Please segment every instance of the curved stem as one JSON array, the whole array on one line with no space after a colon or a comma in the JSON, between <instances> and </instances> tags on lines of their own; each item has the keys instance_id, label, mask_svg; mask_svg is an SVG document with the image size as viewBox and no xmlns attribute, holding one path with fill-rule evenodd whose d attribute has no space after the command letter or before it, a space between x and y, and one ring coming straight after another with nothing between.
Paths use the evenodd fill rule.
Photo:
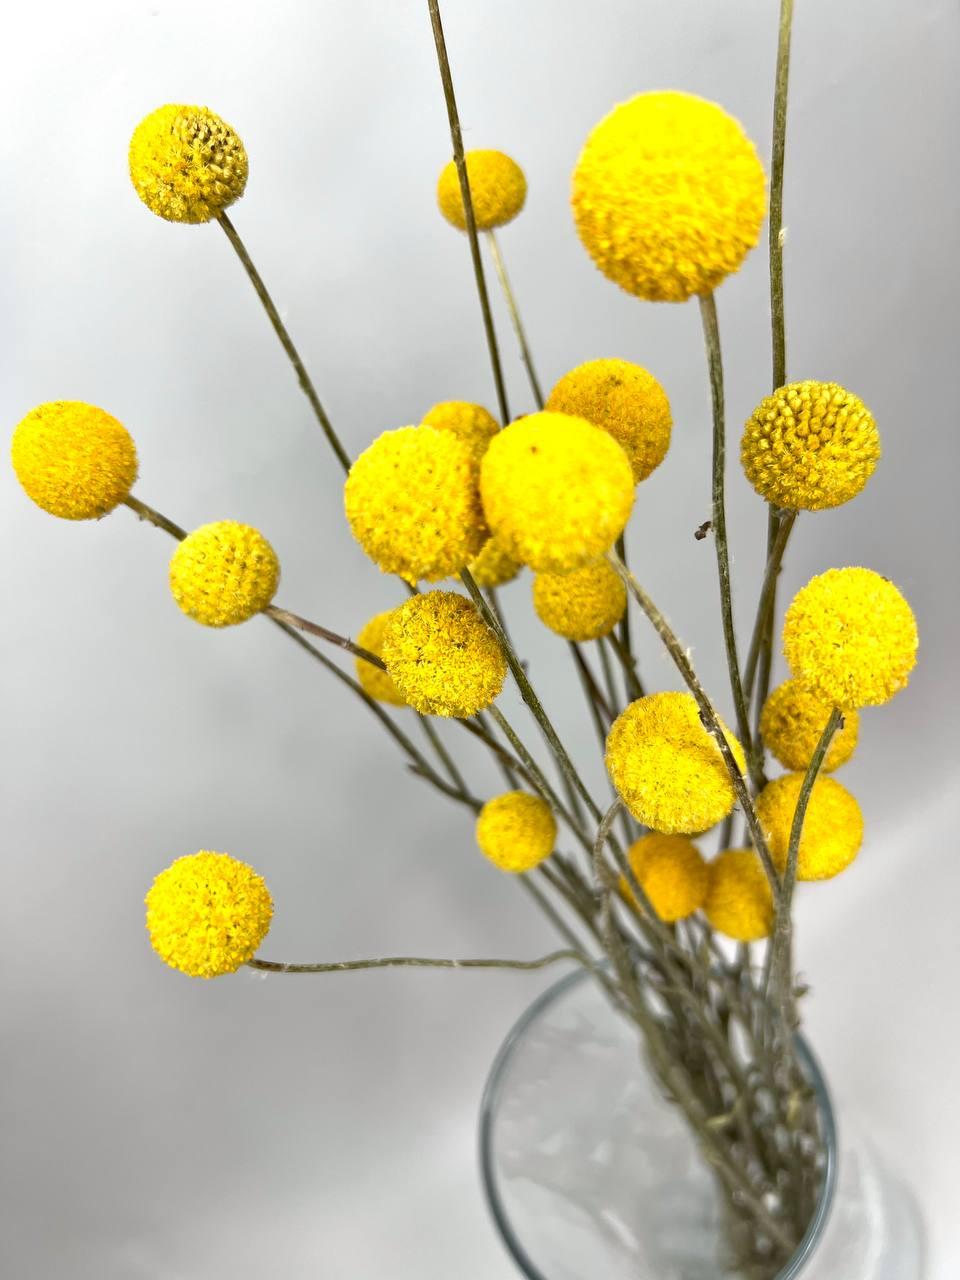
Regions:
<instances>
[{"instance_id":1,"label":"curved stem","mask_svg":"<svg viewBox=\"0 0 960 1280\"><path fill-rule=\"evenodd\" d=\"M522 361L526 369L534 400L539 410L544 408L545 400L536 374L532 356L516 300L494 230L490 229L485 233L498 278L508 309L520 349Z\"/></svg>"},{"instance_id":2,"label":"curved stem","mask_svg":"<svg viewBox=\"0 0 960 1280\"><path fill-rule=\"evenodd\" d=\"M303 964L292 964L255 959L246 962L248 967L261 971L277 973L323 973L344 972L393 967L440 968L447 969L489 969L536 970L564 960L573 960L590 968L586 956L578 950L562 949L530 961L499 959L441 959L407 956L398 956L347 961Z\"/></svg>"}]
</instances>

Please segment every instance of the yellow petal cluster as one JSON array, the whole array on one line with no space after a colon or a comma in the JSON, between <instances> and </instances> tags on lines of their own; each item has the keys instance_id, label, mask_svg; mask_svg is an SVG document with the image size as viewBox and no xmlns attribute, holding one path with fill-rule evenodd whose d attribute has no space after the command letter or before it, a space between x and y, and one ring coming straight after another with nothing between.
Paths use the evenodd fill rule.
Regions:
<instances>
[{"instance_id":1,"label":"yellow petal cluster","mask_svg":"<svg viewBox=\"0 0 960 1280\"><path fill-rule=\"evenodd\" d=\"M747 253L756 245L766 209L765 176L755 148L738 122L717 105L690 94L670 91L643 93L617 106L591 131L573 174L572 204L578 235L599 269L627 292L651 301L679 301L711 291L740 266Z\"/></svg>"},{"instance_id":2,"label":"yellow petal cluster","mask_svg":"<svg viewBox=\"0 0 960 1280\"><path fill-rule=\"evenodd\" d=\"M684 835L654 833L645 834L631 846L627 854L629 866L658 917L667 924L690 916L703 905L707 889L707 866L695 845ZM625 875L620 882L620 890L628 899L637 900Z\"/></svg>"},{"instance_id":3,"label":"yellow petal cluster","mask_svg":"<svg viewBox=\"0 0 960 1280\"><path fill-rule=\"evenodd\" d=\"M545 409L579 416L604 429L620 444L629 459L636 484L647 478L664 459L670 444L672 419L669 401L663 388L655 377L639 365L619 359L598 359L581 364L563 376L554 387L547 400Z\"/></svg>"},{"instance_id":4,"label":"yellow petal cluster","mask_svg":"<svg viewBox=\"0 0 960 1280\"><path fill-rule=\"evenodd\" d=\"M220 521L201 526L180 542L170 561L169 580L174 599L184 613L206 626L221 627L242 623L263 610L271 603L279 584L280 568L276 554L267 539L255 528L232 521Z\"/></svg>"},{"instance_id":5,"label":"yellow petal cluster","mask_svg":"<svg viewBox=\"0 0 960 1280\"><path fill-rule=\"evenodd\" d=\"M483 854L501 870L514 873L528 872L549 856L554 847L557 831L556 821L548 804L541 797L520 791L512 791L497 796L486 802L478 815L476 826L476 839Z\"/></svg>"},{"instance_id":6,"label":"yellow petal cluster","mask_svg":"<svg viewBox=\"0 0 960 1280\"><path fill-rule=\"evenodd\" d=\"M424 415L423 423L437 429L450 431L469 448L475 465L479 469L481 460L491 440L500 430L499 423L482 405L462 401L449 401L436 404Z\"/></svg>"},{"instance_id":7,"label":"yellow petal cluster","mask_svg":"<svg viewBox=\"0 0 960 1280\"><path fill-rule=\"evenodd\" d=\"M476 149L467 152L465 157L472 204L478 230L489 230L509 222L523 209L527 193L527 183L523 172L519 165L505 153L495 150ZM446 220L461 231L467 228L458 172L452 160L443 169L438 180L437 199L440 210Z\"/></svg>"},{"instance_id":8,"label":"yellow petal cluster","mask_svg":"<svg viewBox=\"0 0 960 1280\"><path fill-rule=\"evenodd\" d=\"M248 175L247 154L240 139L230 125L205 107L169 103L158 108L144 118L133 132L129 148L129 171L136 193L151 211L168 221L195 224L211 221L243 195Z\"/></svg>"},{"instance_id":9,"label":"yellow petal cluster","mask_svg":"<svg viewBox=\"0 0 960 1280\"><path fill-rule=\"evenodd\" d=\"M606 559L600 559L568 574L539 573L534 576L532 590L534 608L541 621L553 632L571 641L583 642L595 640L610 633L622 617L627 605L626 589L620 577Z\"/></svg>"},{"instance_id":10,"label":"yellow petal cluster","mask_svg":"<svg viewBox=\"0 0 960 1280\"><path fill-rule=\"evenodd\" d=\"M916 621L910 606L895 585L875 571L860 567L832 569L811 579L795 596L784 619L783 650L792 674L824 703L844 709L883 704L906 686L915 662L919 642Z\"/></svg>"},{"instance_id":11,"label":"yellow petal cluster","mask_svg":"<svg viewBox=\"0 0 960 1280\"><path fill-rule=\"evenodd\" d=\"M804 881L829 879L842 871L853 861L862 843L864 826L861 810L855 798L836 779L819 776L814 783L807 807L799 846L797 876ZM756 799L757 812L773 860L782 872L786 867L791 827L804 775L796 772L773 779Z\"/></svg>"},{"instance_id":12,"label":"yellow petal cluster","mask_svg":"<svg viewBox=\"0 0 960 1280\"><path fill-rule=\"evenodd\" d=\"M358 657L356 661L356 672L359 683L368 696L375 700L396 706L406 705L389 673ZM392 612L390 610L373 615L361 629L356 638L356 643L378 657L382 658L384 633Z\"/></svg>"},{"instance_id":13,"label":"yellow petal cluster","mask_svg":"<svg viewBox=\"0 0 960 1280\"><path fill-rule=\"evenodd\" d=\"M760 726L763 743L787 770L806 771L833 708L809 692L799 681L790 679L771 692L762 710ZM821 772L832 772L850 759L856 747L859 728L859 716L855 709L844 712L842 727L834 734L821 766Z\"/></svg>"},{"instance_id":14,"label":"yellow petal cluster","mask_svg":"<svg viewBox=\"0 0 960 1280\"><path fill-rule=\"evenodd\" d=\"M137 476L138 464L134 441L121 423L100 408L78 401L55 401L39 405L26 415L14 430L11 449L12 464L20 484L29 497L45 511L62 518L74 520L98 518L110 512L128 496Z\"/></svg>"},{"instance_id":15,"label":"yellow petal cluster","mask_svg":"<svg viewBox=\"0 0 960 1280\"><path fill-rule=\"evenodd\" d=\"M495 588L511 581L516 578L522 568L521 564L506 551L498 538L491 536L487 540L475 558L466 566L478 585L483 588Z\"/></svg>"},{"instance_id":16,"label":"yellow petal cluster","mask_svg":"<svg viewBox=\"0 0 960 1280\"><path fill-rule=\"evenodd\" d=\"M170 966L190 976L208 979L233 972L254 956L270 926L273 909L271 897L264 881L251 867L225 853L203 851L177 859L156 877L146 897L146 923L153 949Z\"/></svg>"},{"instance_id":17,"label":"yellow petal cluster","mask_svg":"<svg viewBox=\"0 0 960 1280\"><path fill-rule=\"evenodd\" d=\"M755 851L749 848L724 850L708 866L708 885L704 910L710 925L725 936L741 942L752 942L768 937L773 929L774 911L772 891L765 872Z\"/></svg>"},{"instance_id":18,"label":"yellow petal cluster","mask_svg":"<svg viewBox=\"0 0 960 1280\"><path fill-rule=\"evenodd\" d=\"M694 834L707 830L730 814L736 799L733 786L717 742L702 725L697 704L690 693L665 692L645 696L628 705L611 727L606 746L606 765L615 788L632 814L644 825L664 834ZM737 739L723 726L723 733L742 772L745 768L744 753Z\"/></svg>"}]
</instances>

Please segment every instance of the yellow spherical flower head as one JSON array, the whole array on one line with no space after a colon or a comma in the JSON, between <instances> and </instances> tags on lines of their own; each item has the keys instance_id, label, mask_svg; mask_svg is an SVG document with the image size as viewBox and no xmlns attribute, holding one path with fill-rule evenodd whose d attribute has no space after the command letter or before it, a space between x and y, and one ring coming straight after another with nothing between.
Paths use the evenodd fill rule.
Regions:
<instances>
[{"instance_id":1,"label":"yellow spherical flower head","mask_svg":"<svg viewBox=\"0 0 960 1280\"><path fill-rule=\"evenodd\" d=\"M13 434L11 452L13 468L24 491L39 507L58 517L74 520L99 518L111 511L128 496L137 476L137 455L133 440L122 424L103 410L83 402L55 401L37 406L20 421Z\"/></svg>"},{"instance_id":2,"label":"yellow spherical flower head","mask_svg":"<svg viewBox=\"0 0 960 1280\"><path fill-rule=\"evenodd\" d=\"M211 978L234 972L254 956L269 928L273 910L272 901L264 880L248 865L224 853L204 851L180 858L156 877L146 897L146 922L152 947L168 965L192 977Z\"/></svg>"},{"instance_id":3,"label":"yellow spherical flower head","mask_svg":"<svg viewBox=\"0 0 960 1280\"><path fill-rule=\"evenodd\" d=\"M499 424L483 406L463 401L449 401L436 404L424 415L423 423L437 429L450 431L469 448L475 465L478 469L483 456L491 440L500 430Z\"/></svg>"},{"instance_id":4,"label":"yellow spherical flower head","mask_svg":"<svg viewBox=\"0 0 960 1280\"><path fill-rule=\"evenodd\" d=\"M667 924L689 917L703 905L707 887L707 866L695 845L686 836L650 833L643 836L631 846L627 855L630 868L658 917ZM635 896L625 875L620 882L620 892L635 902Z\"/></svg>"},{"instance_id":5,"label":"yellow spherical flower head","mask_svg":"<svg viewBox=\"0 0 960 1280\"><path fill-rule=\"evenodd\" d=\"M729 849L719 854L708 866L708 884L704 910L710 925L725 936L741 942L752 942L768 937L773 929L774 907L770 883L755 851L751 849Z\"/></svg>"},{"instance_id":6,"label":"yellow spherical flower head","mask_svg":"<svg viewBox=\"0 0 960 1280\"><path fill-rule=\"evenodd\" d=\"M169 103L158 108L144 118L132 134L129 150L129 171L136 193L152 212L168 221L186 223L204 223L216 217L243 194L248 176L248 159L241 140L227 123L205 107Z\"/></svg>"},{"instance_id":7,"label":"yellow spherical flower head","mask_svg":"<svg viewBox=\"0 0 960 1280\"><path fill-rule=\"evenodd\" d=\"M469 448L452 432L428 426L409 426L382 433L353 463L345 485L345 510L355 539L383 572L396 573L412 584L421 579L436 581L455 573L479 552L487 535L478 495L476 470Z\"/></svg>"},{"instance_id":8,"label":"yellow spherical flower head","mask_svg":"<svg viewBox=\"0 0 960 1280\"><path fill-rule=\"evenodd\" d=\"M523 171L510 157L501 151L477 149L466 153L466 167L477 230L487 230L509 223L522 209L526 200L527 184ZM438 180L437 199L440 210L446 220L461 231L467 228L459 177L455 164L452 160L443 169Z\"/></svg>"},{"instance_id":9,"label":"yellow spherical flower head","mask_svg":"<svg viewBox=\"0 0 960 1280\"><path fill-rule=\"evenodd\" d=\"M842 871L853 861L862 843L864 827L862 813L856 800L838 781L828 777L818 777L814 783L805 814L799 847L797 873L798 879L806 881L828 879ZM781 872L786 868L792 823L804 775L797 772L784 775L768 784L756 799L757 812L773 860Z\"/></svg>"},{"instance_id":10,"label":"yellow spherical flower head","mask_svg":"<svg viewBox=\"0 0 960 1280\"><path fill-rule=\"evenodd\" d=\"M687 693L665 692L644 696L628 706L612 725L606 744L606 765L615 788L632 814L643 824L665 834L694 834L707 830L730 814L736 800L733 785L718 744L702 724L695 699ZM741 772L745 769L744 753L737 739L723 726L723 732Z\"/></svg>"},{"instance_id":11,"label":"yellow spherical flower head","mask_svg":"<svg viewBox=\"0 0 960 1280\"><path fill-rule=\"evenodd\" d=\"M763 708L760 725L763 742L781 764L789 770L805 771L810 762L833 708L812 694L798 680L788 680L771 692ZM859 719L856 709L844 712L843 727L834 734L821 766L823 772L832 772L851 758L857 744Z\"/></svg>"},{"instance_id":12,"label":"yellow spherical flower head","mask_svg":"<svg viewBox=\"0 0 960 1280\"><path fill-rule=\"evenodd\" d=\"M741 460L746 476L759 495L775 506L789 509L820 510L841 505L859 494L873 472L881 453L879 436L873 416L860 399L836 383L808 381L786 385L760 403L746 423L741 445Z\"/></svg>"},{"instance_id":13,"label":"yellow spherical flower head","mask_svg":"<svg viewBox=\"0 0 960 1280\"><path fill-rule=\"evenodd\" d=\"M391 676L385 671L358 656L356 660L356 673L361 686L368 696L377 701L396 706L406 705ZM382 658L384 633L392 611L385 611L374 616L363 626L356 638L356 643L378 657Z\"/></svg>"},{"instance_id":14,"label":"yellow spherical flower head","mask_svg":"<svg viewBox=\"0 0 960 1280\"><path fill-rule=\"evenodd\" d=\"M490 528L510 555L539 572L564 573L577 569L605 553L619 537L629 518L634 496L633 472L624 451L606 432L577 416L540 411L514 421L493 439L481 463L481 489L484 511Z\"/></svg>"},{"instance_id":15,"label":"yellow spherical flower head","mask_svg":"<svg viewBox=\"0 0 960 1280\"><path fill-rule=\"evenodd\" d=\"M501 691L508 666L499 642L470 601L453 592L434 591L414 596L390 614L384 633L382 656L402 698L421 713L466 719L491 704Z\"/></svg>"},{"instance_id":16,"label":"yellow spherical flower head","mask_svg":"<svg viewBox=\"0 0 960 1280\"><path fill-rule=\"evenodd\" d=\"M467 568L479 587L486 588L495 588L506 584L516 578L523 566L504 549L498 537L490 536L486 541L478 554L469 563Z\"/></svg>"},{"instance_id":17,"label":"yellow spherical flower head","mask_svg":"<svg viewBox=\"0 0 960 1280\"><path fill-rule=\"evenodd\" d=\"M826 571L810 580L795 596L787 612L783 632L783 650L792 674L823 702L845 709L884 703L905 687L916 661L918 634L914 613L898 589L888 580L870 569L853 567Z\"/></svg>"},{"instance_id":18,"label":"yellow spherical flower head","mask_svg":"<svg viewBox=\"0 0 960 1280\"><path fill-rule=\"evenodd\" d=\"M620 577L605 558L563 575L544 573L535 574L532 589L534 608L541 621L553 632L571 641L586 642L608 635L622 618L627 605L626 589Z\"/></svg>"},{"instance_id":19,"label":"yellow spherical flower head","mask_svg":"<svg viewBox=\"0 0 960 1280\"><path fill-rule=\"evenodd\" d=\"M564 375L549 394L546 409L579 416L604 429L621 445L629 460L637 483L647 478L664 459L670 443L672 420L669 401L661 384L641 366L620 359L599 359L582 364Z\"/></svg>"},{"instance_id":20,"label":"yellow spherical flower head","mask_svg":"<svg viewBox=\"0 0 960 1280\"><path fill-rule=\"evenodd\" d=\"M549 856L553 850L557 832L556 822L548 804L540 797L520 791L510 791L486 801L479 814L476 825L476 836L479 847L486 857L503 871L518 873L529 871Z\"/></svg>"},{"instance_id":21,"label":"yellow spherical flower head","mask_svg":"<svg viewBox=\"0 0 960 1280\"><path fill-rule=\"evenodd\" d=\"M180 543L170 562L169 577L172 595L183 612L205 626L220 627L242 623L263 610L271 603L279 583L280 569L277 557L269 542L254 528L230 520L203 525L191 533Z\"/></svg>"},{"instance_id":22,"label":"yellow spherical flower head","mask_svg":"<svg viewBox=\"0 0 960 1280\"><path fill-rule=\"evenodd\" d=\"M651 301L679 301L711 291L729 274L736 271L757 242L766 209L765 176L756 150L740 124L718 105L684 92L649 92L616 106L590 133L573 174L572 203L578 235L599 269L627 292Z\"/></svg>"}]
</instances>

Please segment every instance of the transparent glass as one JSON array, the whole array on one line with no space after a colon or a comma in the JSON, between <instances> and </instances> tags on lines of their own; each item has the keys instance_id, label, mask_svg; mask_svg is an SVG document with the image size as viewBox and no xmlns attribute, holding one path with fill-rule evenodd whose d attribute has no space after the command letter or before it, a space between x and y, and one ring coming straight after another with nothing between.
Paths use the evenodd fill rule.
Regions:
<instances>
[{"instance_id":1,"label":"transparent glass","mask_svg":"<svg viewBox=\"0 0 960 1280\"><path fill-rule=\"evenodd\" d=\"M481 1118L481 1163L487 1199L505 1243L523 1275L535 1280L736 1280L724 1261L719 1195L680 1113L662 1098L641 1060L637 1030L613 1010L595 983L579 971L548 990L514 1027L494 1063L484 1096ZM840 1147L831 1100L816 1060L802 1042L801 1052L819 1104L828 1153L826 1178L814 1218L798 1250L776 1280L923 1280L923 1250L919 1216L907 1191L885 1171L869 1144L845 1129Z\"/></svg>"}]
</instances>

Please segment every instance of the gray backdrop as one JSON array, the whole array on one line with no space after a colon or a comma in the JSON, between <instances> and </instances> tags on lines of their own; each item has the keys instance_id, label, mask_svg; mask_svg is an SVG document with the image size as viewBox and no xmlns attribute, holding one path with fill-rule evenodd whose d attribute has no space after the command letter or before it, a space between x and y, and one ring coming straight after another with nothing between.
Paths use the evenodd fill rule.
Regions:
<instances>
[{"instance_id":1,"label":"gray backdrop","mask_svg":"<svg viewBox=\"0 0 960 1280\"><path fill-rule=\"evenodd\" d=\"M2 468L4 894L3 1272L53 1280L312 1278L506 1280L512 1273L481 1204L474 1156L476 1103L494 1050L546 975L409 973L188 982L148 950L140 903L153 875L177 856L207 846L251 860L267 877L278 907L264 955L293 961L390 953L536 955L552 938L518 889L476 855L468 818L405 774L392 747L362 708L265 623L217 634L186 621L166 590L168 539L122 510L101 523L71 525L42 515ZM3 413L9 429L35 402L87 398L128 423L141 453L140 496L188 526L230 516L261 527L283 560L281 603L347 631L402 597L353 546L341 514L340 475L219 228L165 225L136 201L125 168L129 133L145 112L166 101L206 102L236 125L251 155L249 193L233 211L351 452L445 397L494 402L465 241L435 211L433 185L450 147L425 5L414 0L263 4L45 0L8 14L3 59ZM802 520L784 579L788 592L829 564L868 564L899 582L917 608L922 662L907 694L865 716L859 755L843 774L867 812L868 846L840 882L805 888L800 906L802 963L815 989L808 1020L842 1106L865 1121L926 1204L935 1276L945 1280L960 1241L950 1223L956 1179L955 1025L956 913L955 543L958 15L952 0L799 0L786 189L790 374L840 380L866 398L881 425L885 457L864 495L848 507ZM696 306L641 305L602 279L577 243L567 203L569 173L588 129L618 100L650 87L680 87L717 99L738 116L768 158L776 18L774 1L449 0L443 8L468 145L505 148L526 168L528 209L501 237L546 384L583 359L618 354L654 369L671 395L677 426L669 459L640 493L631 534L633 559L717 691L721 688L714 552L691 533L709 513L709 405ZM719 292L732 435L769 384L765 246ZM525 580L504 595L549 707L596 785L601 772L561 643L535 629ZM741 628L746 628L761 558L764 513L732 458L728 483ZM502 306L496 306L516 413L530 406ZM676 687L675 673L645 633L642 657L651 686ZM475 752L465 756L475 787L488 791L497 779Z\"/></svg>"}]
</instances>

